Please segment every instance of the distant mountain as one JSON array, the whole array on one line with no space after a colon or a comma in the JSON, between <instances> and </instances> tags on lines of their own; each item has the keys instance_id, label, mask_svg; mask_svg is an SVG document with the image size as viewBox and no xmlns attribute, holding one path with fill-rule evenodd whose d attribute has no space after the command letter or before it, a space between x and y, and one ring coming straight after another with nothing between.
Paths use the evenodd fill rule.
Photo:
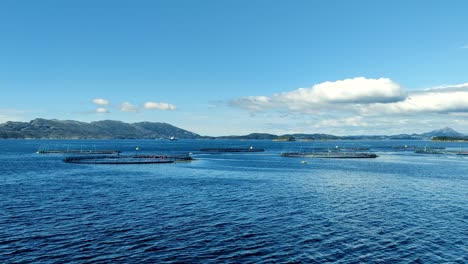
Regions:
<instances>
[{"instance_id":1,"label":"distant mountain","mask_svg":"<svg viewBox=\"0 0 468 264\"><path fill-rule=\"evenodd\" d=\"M409 134L387 135L366 135L344 136L339 136L328 134L320 134L316 133L310 134L306 134L302 133L278 135L263 133L254 133L246 135L238 136L226 136L216 137L216 139L253 139L274 140L291 137L297 140L413 140L430 139L433 137L437 136L460 137L464 137L465 135L454 130L450 128L444 128L442 129L433 131L421 134Z\"/></svg>"},{"instance_id":2,"label":"distant mountain","mask_svg":"<svg viewBox=\"0 0 468 264\"><path fill-rule=\"evenodd\" d=\"M324 140L339 139L342 137L326 134L291 134L277 135L265 133L253 133L246 135L224 136L216 137L216 139L228 139L251 140L274 140L288 138L293 138L297 140ZM284 140L279 140L282 141Z\"/></svg>"},{"instance_id":3,"label":"distant mountain","mask_svg":"<svg viewBox=\"0 0 468 264\"><path fill-rule=\"evenodd\" d=\"M444 128L421 134L421 136L425 138L440 137L464 137L465 135L459 132L458 132L451 128L447 127Z\"/></svg>"},{"instance_id":4,"label":"distant mountain","mask_svg":"<svg viewBox=\"0 0 468 264\"><path fill-rule=\"evenodd\" d=\"M204 136L176 127L166 123L154 122L149 122L127 123L119 121L109 120L98 121L89 123L70 120L51 120L38 118L28 122L14 122L10 121L0 125L0 138L14 138L23 139L27 138L36 139L144 139L167 138L174 137L182 139L228 139L251 140L275 140L282 141L286 138L293 140L337 140L341 139L350 140L399 140L430 139L434 137L442 137L463 138L467 136L448 127L421 134L378 135L338 136L327 134L293 134L277 135L265 133L252 133L247 135L214 137Z\"/></svg>"},{"instance_id":5,"label":"distant mountain","mask_svg":"<svg viewBox=\"0 0 468 264\"><path fill-rule=\"evenodd\" d=\"M0 125L0 138L21 138L44 139L105 139L158 138L169 138L173 136L180 139L193 138L200 138L200 135L171 125L166 123L152 122L128 123L119 121L107 120L88 123L70 120L50 120L38 118L28 122L7 122Z\"/></svg>"}]
</instances>

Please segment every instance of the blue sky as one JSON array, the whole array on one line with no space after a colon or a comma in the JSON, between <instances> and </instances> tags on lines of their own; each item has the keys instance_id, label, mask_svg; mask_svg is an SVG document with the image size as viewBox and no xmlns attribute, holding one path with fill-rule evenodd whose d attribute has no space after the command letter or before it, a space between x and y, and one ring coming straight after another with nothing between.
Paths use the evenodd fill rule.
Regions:
<instances>
[{"instance_id":1,"label":"blue sky","mask_svg":"<svg viewBox=\"0 0 468 264\"><path fill-rule=\"evenodd\" d=\"M289 133L378 134L421 132L446 126L468 133L468 37L466 12L468 5L466 1L230 1L85 1L21 1L5 0L0 2L0 122L11 120L28 121L37 117L89 121L108 119L130 122L145 121L166 122L203 135L247 134L252 132Z\"/></svg>"}]
</instances>

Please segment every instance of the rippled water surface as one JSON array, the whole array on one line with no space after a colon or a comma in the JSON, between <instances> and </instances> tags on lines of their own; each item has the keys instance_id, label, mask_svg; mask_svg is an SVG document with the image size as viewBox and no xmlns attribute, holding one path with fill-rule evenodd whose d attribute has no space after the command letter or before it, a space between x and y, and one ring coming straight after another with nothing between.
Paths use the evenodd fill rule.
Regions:
<instances>
[{"instance_id":1,"label":"rippled water surface","mask_svg":"<svg viewBox=\"0 0 468 264\"><path fill-rule=\"evenodd\" d=\"M7 263L71 263L128 262L243 263L322 263L326 262L353 263L442 263L468 263L468 157L452 155L428 155L392 150L392 146L435 144L430 142L369 141L297 142L198 140L160 141L150 140L68 141L0 140L0 263ZM173 153L192 152L196 160L188 163L135 165L88 165L62 163L64 156L35 154L37 148L63 148L120 149L133 154L137 145L142 153ZM353 147L368 147L380 156L376 159L309 159L307 164L302 164L301 159L280 157L279 153L309 147L333 147L337 144ZM267 149L260 153L203 154L197 151L204 147L251 147ZM466 143L438 143L454 150L468 148Z\"/></svg>"}]
</instances>

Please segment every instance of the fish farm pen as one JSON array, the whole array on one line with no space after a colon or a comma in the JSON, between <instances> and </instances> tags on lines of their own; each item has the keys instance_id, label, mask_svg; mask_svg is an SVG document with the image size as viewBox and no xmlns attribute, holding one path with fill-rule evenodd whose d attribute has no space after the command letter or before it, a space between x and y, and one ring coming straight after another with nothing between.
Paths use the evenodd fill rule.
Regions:
<instances>
[{"instance_id":1,"label":"fish farm pen","mask_svg":"<svg viewBox=\"0 0 468 264\"><path fill-rule=\"evenodd\" d=\"M88 164L154 164L165 163L186 162L194 160L189 156L176 156L154 155L112 155L110 156L84 156L68 157L63 160L65 163Z\"/></svg>"},{"instance_id":2,"label":"fish farm pen","mask_svg":"<svg viewBox=\"0 0 468 264\"><path fill-rule=\"evenodd\" d=\"M41 154L82 154L101 155L106 154L108 155L121 153L121 151L117 149L98 149L95 145L89 146L91 145L86 145L66 144L45 144L40 146L36 153Z\"/></svg>"},{"instance_id":3,"label":"fish farm pen","mask_svg":"<svg viewBox=\"0 0 468 264\"><path fill-rule=\"evenodd\" d=\"M283 157L288 157L317 158L329 158L342 159L363 158L376 158L379 156L373 153L364 153L342 152L311 152L313 153L305 152L287 152L280 155Z\"/></svg>"},{"instance_id":4,"label":"fish farm pen","mask_svg":"<svg viewBox=\"0 0 468 264\"><path fill-rule=\"evenodd\" d=\"M417 149L413 152L419 154L443 154L448 152L446 152L440 151L439 149Z\"/></svg>"},{"instance_id":5,"label":"fish farm pen","mask_svg":"<svg viewBox=\"0 0 468 264\"><path fill-rule=\"evenodd\" d=\"M59 149L55 150L40 150L36 152L39 154L118 154L122 152L118 150L79 150L75 149L71 150L62 150Z\"/></svg>"}]
</instances>

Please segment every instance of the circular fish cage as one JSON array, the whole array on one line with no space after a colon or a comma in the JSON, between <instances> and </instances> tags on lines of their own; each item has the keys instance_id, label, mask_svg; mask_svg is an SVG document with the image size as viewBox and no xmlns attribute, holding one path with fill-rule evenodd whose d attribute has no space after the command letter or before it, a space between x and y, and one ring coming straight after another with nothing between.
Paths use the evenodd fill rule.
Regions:
<instances>
[{"instance_id":1,"label":"circular fish cage","mask_svg":"<svg viewBox=\"0 0 468 264\"><path fill-rule=\"evenodd\" d=\"M171 163L183 161L189 161L194 160L189 156L176 156L154 155L135 155L131 156L117 155L113 155L111 156L88 156L68 157L63 160L65 163L88 164L143 164L148 164Z\"/></svg>"}]
</instances>

